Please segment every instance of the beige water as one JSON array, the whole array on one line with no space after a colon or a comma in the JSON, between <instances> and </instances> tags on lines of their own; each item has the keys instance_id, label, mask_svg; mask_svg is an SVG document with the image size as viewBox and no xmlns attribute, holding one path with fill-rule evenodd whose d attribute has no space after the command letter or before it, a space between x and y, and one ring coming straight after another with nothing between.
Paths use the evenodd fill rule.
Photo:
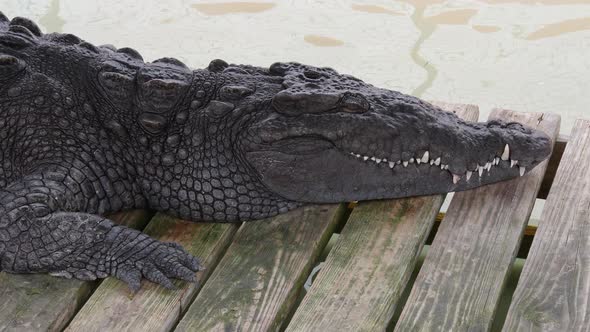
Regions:
<instances>
[{"instance_id":1,"label":"beige water","mask_svg":"<svg viewBox=\"0 0 590 332\"><path fill-rule=\"evenodd\" d=\"M267 66L276 61L291 60L322 66L330 66L374 84L416 95L422 98L476 104L482 109L480 119L485 119L492 108L501 107L524 111L556 112L562 115L562 133L568 133L575 118L590 118L590 0L520 0L444 1L440 0L308 1L265 1L235 2L186 0L98 1L62 0L41 1L29 0L0 0L0 9L8 16L26 16L38 22L45 31L71 32L95 44L111 43L119 47L128 46L139 50L147 61L166 56L177 57L192 67L204 67L212 58L221 58L230 62Z\"/></svg>"}]
</instances>

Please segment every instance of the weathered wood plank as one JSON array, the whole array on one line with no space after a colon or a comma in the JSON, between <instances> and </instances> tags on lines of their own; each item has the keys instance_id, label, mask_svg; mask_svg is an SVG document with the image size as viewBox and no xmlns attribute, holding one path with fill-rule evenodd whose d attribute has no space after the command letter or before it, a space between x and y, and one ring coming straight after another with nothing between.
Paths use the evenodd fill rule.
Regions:
<instances>
[{"instance_id":1,"label":"weathered wood plank","mask_svg":"<svg viewBox=\"0 0 590 332\"><path fill-rule=\"evenodd\" d=\"M124 283L114 278L108 278L99 286L69 325L66 331L170 331L178 321L220 259L238 228L240 224L200 223L193 223L158 214L152 220L143 232L163 241L172 241L181 244L187 251L201 259L206 269L198 273L199 284L193 284L180 281L174 281L178 288L174 290L169 290L144 280L139 292L132 294Z\"/></svg>"},{"instance_id":2,"label":"weathered wood plank","mask_svg":"<svg viewBox=\"0 0 590 332\"><path fill-rule=\"evenodd\" d=\"M327 242L345 210L345 205L341 204L303 207L269 219L244 224L236 235L226 254L177 327L176 331L260 331L277 330L293 304L297 294L321 251Z\"/></svg>"},{"instance_id":3,"label":"weathered wood plank","mask_svg":"<svg viewBox=\"0 0 590 332\"><path fill-rule=\"evenodd\" d=\"M327 258L311 289L297 309L287 329L289 331L380 331L385 330L393 314L397 303L408 281L426 238L443 201L443 195L384 201L362 202L354 209L337 242ZM443 109L456 112L460 116L473 121L477 120L478 112L476 106L446 104L438 103Z\"/></svg>"},{"instance_id":4,"label":"weathered wood plank","mask_svg":"<svg viewBox=\"0 0 590 332\"><path fill-rule=\"evenodd\" d=\"M590 120L578 120L575 124L552 188L543 211L539 226L512 301L503 331L588 331L590 327L590 167Z\"/></svg>"},{"instance_id":5,"label":"weathered wood plank","mask_svg":"<svg viewBox=\"0 0 590 332\"><path fill-rule=\"evenodd\" d=\"M516 255L520 240L534 204L547 165L547 160L522 178L482 187L466 192L456 193L434 240L425 262L420 271L395 329L397 331L486 331L490 328L507 275ZM519 113L503 110L495 110L490 117L520 122L544 131L553 139L557 136L560 120L558 115L535 113Z\"/></svg>"},{"instance_id":6,"label":"weathered wood plank","mask_svg":"<svg viewBox=\"0 0 590 332\"><path fill-rule=\"evenodd\" d=\"M98 284L98 281L90 282L85 282L77 280L69 280L50 276L45 274L27 275L15 275L2 272L0 276L0 331L61 331L79 308L86 300ZM143 210L136 210L120 213L112 216L113 220L120 224L139 229L143 228L152 216L151 212Z\"/></svg>"}]
</instances>

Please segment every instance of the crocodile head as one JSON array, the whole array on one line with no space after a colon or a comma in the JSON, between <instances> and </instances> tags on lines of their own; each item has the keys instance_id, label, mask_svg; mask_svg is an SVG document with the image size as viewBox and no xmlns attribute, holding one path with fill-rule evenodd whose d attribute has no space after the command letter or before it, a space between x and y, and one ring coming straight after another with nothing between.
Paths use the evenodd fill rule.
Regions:
<instances>
[{"instance_id":1,"label":"crocodile head","mask_svg":"<svg viewBox=\"0 0 590 332\"><path fill-rule=\"evenodd\" d=\"M394 91L377 88L351 76L339 74L330 68L319 68L293 63L276 63L269 68L270 75L281 76L283 89L273 96L267 114L249 127L242 146L245 158L267 188L281 196L299 202L333 202L390 198L433 194L464 190L524 175L549 156L552 142L544 133L519 124L494 121L483 123L467 122L424 101Z\"/></svg>"}]
</instances>

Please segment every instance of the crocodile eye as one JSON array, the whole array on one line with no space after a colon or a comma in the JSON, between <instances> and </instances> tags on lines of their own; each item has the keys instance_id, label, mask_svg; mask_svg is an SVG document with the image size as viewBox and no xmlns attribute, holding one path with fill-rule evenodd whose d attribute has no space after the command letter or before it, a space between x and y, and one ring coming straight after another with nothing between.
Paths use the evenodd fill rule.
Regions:
<instances>
[{"instance_id":1,"label":"crocodile eye","mask_svg":"<svg viewBox=\"0 0 590 332\"><path fill-rule=\"evenodd\" d=\"M9 77L19 72L24 69L25 63L13 56L4 54L0 54L0 79L5 77Z\"/></svg>"},{"instance_id":2,"label":"crocodile eye","mask_svg":"<svg viewBox=\"0 0 590 332\"><path fill-rule=\"evenodd\" d=\"M340 106L342 110L346 112L359 113L363 113L369 111L370 107L369 103L364 96L360 95L361 94L346 93L342 98L340 102Z\"/></svg>"}]
</instances>

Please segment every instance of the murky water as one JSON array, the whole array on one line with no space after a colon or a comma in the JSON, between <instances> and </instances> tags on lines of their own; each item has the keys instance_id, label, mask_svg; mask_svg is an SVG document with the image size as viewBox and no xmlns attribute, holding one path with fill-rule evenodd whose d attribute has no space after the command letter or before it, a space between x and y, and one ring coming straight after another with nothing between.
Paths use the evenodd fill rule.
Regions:
<instances>
[{"instance_id":1,"label":"murky water","mask_svg":"<svg viewBox=\"0 0 590 332\"><path fill-rule=\"evenodd\" d=\"M130 46L140 51L146 60L167 56L177 57L193 67L204 67L212 58L222 58L230 62L267 66L278 60L293 60L321 66L330 66L377 85L413 94L423 98L477 104L482 110L481 119L485 119L492 108L501 107L525 111L557 112L563 116L562 133L568 133L576 117L590 118L590 0L519 0L445 1L441 0L307 1L265 1L233 2L184 0L100 1L60 0L45 1L25 0L0 0L0 9L10 16L26 16L38 21L45 31L71 32L95 44L111 43L119 47Z\"/></svg>"}]
</instances>

